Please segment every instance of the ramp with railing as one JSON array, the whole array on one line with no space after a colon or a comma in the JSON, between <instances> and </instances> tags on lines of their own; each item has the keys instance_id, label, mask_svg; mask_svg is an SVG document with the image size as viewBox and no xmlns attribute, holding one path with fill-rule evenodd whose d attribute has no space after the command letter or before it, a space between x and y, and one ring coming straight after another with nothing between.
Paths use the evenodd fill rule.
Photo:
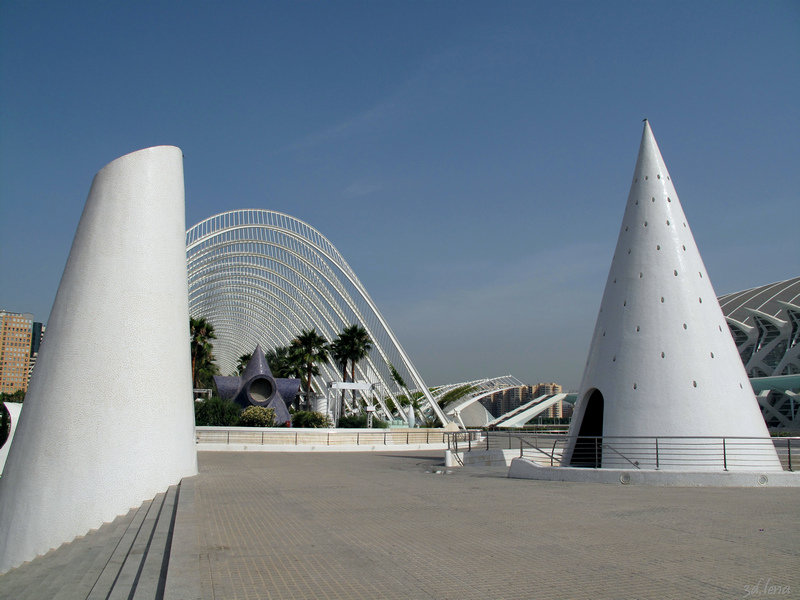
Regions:
<instances>
[{"instance_id":1,"label":"ramp with railing","mask_svg":"<svg viewBox=\"0 0 800 600\"><path fill-rule=\"evenodd\" d=\"M772 438L692 436L629 436L601 437L581 436L575 441L575 448L569 466L561 456L571 440L569 435L545 432L525 432L467 431L448 434L448 450L457 453L498 450L517 450L517 456L531 460L543 466L566 466L590 468L613 468L647 470L748 471L769 470L774 467L774 457L776 452L783 470L795 471L800 463L800 437L778 437Z\"/></svg>"}]
</instances>

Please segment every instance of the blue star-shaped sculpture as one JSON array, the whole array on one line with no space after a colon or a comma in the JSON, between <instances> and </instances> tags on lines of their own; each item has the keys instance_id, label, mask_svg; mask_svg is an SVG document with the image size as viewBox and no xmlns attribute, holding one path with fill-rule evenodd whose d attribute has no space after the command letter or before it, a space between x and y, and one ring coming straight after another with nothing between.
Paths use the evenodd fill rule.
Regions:
<instances>
[{"instance_id":1,"label":"blue star-shaped sculpture","mask_svg":"<svg viewBox=\"0 0 800 600\"><path fill-rule=\"evenodd\" d=\"M231 400L243 407L258 406L275 409L275 419L277 423L284 423L292 421L287 407L287 399L290 404L298 392L300 385L300 379L274 378L269 367L262 348L258 345L241 376L214 376L214 380L221 398Z\"/></svg>"}]
</instances>

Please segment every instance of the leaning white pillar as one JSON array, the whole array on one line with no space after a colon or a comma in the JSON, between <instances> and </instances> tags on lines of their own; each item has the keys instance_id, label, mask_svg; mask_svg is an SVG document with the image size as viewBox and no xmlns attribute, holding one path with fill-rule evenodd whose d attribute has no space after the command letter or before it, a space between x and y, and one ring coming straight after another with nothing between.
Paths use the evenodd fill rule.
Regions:
<instances>
[{"instance_id":1,"label":"leaning white pillar","mask_svg":"<svg viewBox=\"0 0 800 600\"><path fill-rule=\"evenodd\" d=\"M163 145L126 155L105 166L94 178L57 293L15 438L0 483L0 574L117 517L197 471L190 362L183 169L181 149Z\"/></svg>"}]
</instances>

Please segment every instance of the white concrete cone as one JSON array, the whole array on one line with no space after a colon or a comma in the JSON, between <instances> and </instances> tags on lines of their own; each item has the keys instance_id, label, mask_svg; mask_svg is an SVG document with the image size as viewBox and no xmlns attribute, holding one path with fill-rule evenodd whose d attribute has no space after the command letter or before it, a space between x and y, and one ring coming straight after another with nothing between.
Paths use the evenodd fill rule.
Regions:
<instances>
[{"instance_id":1,"label":"white concrete cone","mask_svg":"<svg viewBox=\"0 0 800 600\"><path fill-rule=\"evenodd\" d=\"M111 520L197 472L191 376L182 152L179 148L164 146L142 150L117 159L99 172L94 179L61 280L36 367L0 485L0 572L5 572Z\"/></svg>"},{"instance_id":2,"label":"white concrete cone","mask_svg":"<svg viewBox=\"0 0 800 600\"><path fill-rule=\"evenodd\" d=\"M619 237L609 273L570 430L571 441L565 452L565 465L624 468L699 470L781 470L779 463L758 405L668 172L649 125L646 121L638 158ZM691 447L668 436L725 436L730 438L757 437L763 441L734 439L720 440L694 440ZM654 440L613 440L613 436L660 436L657 462ZM587 439L575 446L575 436L604 436L604 448L597 447Z\"/></svg>"}]
</instances>

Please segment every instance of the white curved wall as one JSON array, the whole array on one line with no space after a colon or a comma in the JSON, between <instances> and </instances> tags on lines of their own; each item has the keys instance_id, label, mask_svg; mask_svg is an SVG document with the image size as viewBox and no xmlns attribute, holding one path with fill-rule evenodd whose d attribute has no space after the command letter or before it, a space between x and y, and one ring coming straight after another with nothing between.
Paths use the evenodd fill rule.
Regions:
<instances>
[{"instance_id":1,"label":"white curved wall","mask_svg":"<svg viewBox=\"0 0 800 600\"><path fill-rule=\"evenodd\" d=\"M603 436L696 436L769 437L756 400L668 172L650 128L646 122L626 209L595 329L570 433L577 436L583 418L588 396L596 389L604 395ZM760 467L781 468L770 442L758 450ZM729 450L729 468L750 464L750 450ZM629 463L610 452L603 452L603 466L629 467Z\"/></svg>"},{"instance_id":2,"label":"white curved wall","mask_svg":"<svg viewBox=\"0 0 800 600\"><path fill-rule=\"evenodd\" d=\"M17 431L0 484L0 572L4 572L109 521L197 471L189 348L183 169L181 149L162 145L126 155L105 166L94 178L60 284Z\"/></svg>"}]
</instances>

